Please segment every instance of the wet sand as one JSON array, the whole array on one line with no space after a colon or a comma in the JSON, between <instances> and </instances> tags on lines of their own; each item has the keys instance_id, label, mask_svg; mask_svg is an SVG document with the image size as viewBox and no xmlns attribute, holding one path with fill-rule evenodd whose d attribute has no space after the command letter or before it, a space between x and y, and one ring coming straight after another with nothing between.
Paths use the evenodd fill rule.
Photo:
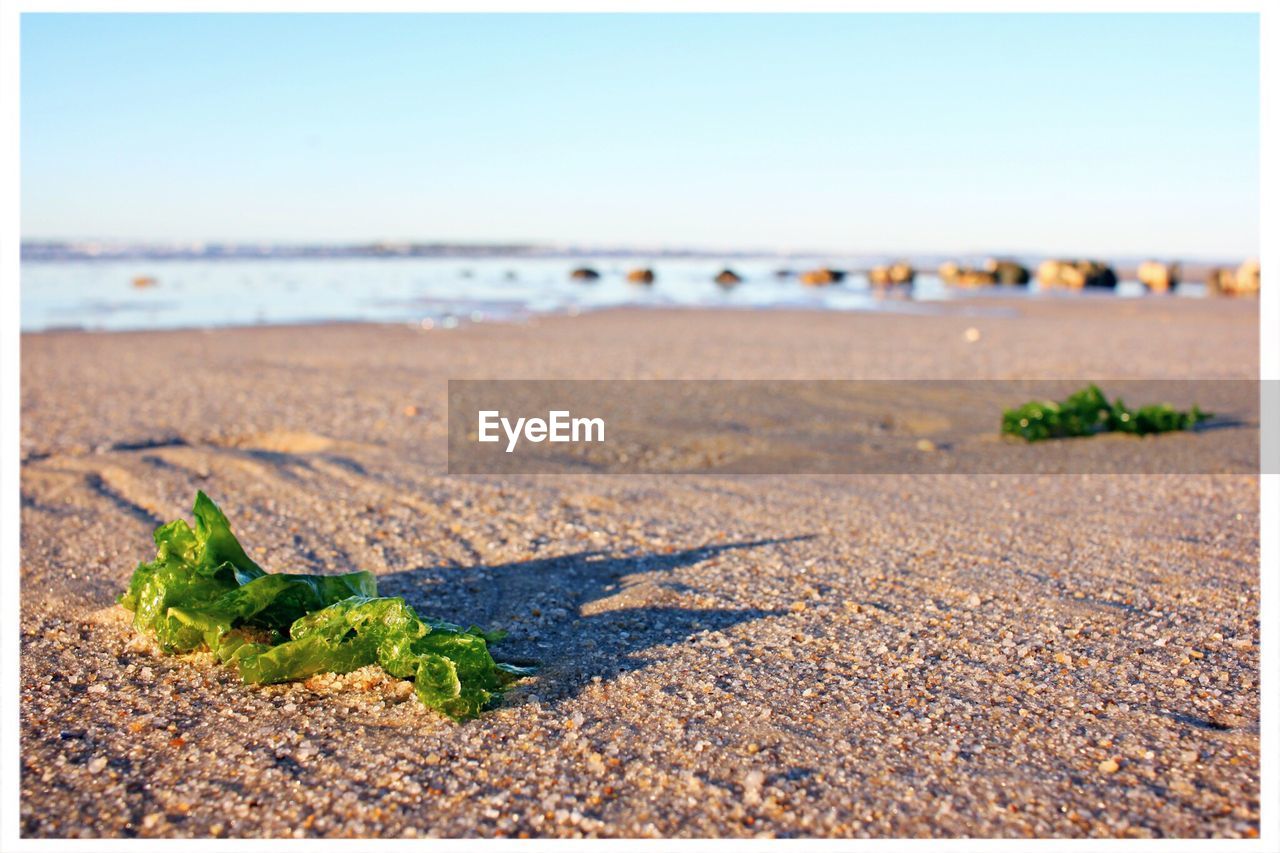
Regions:
<instances>
[{"instance_id":1,"label":"wet sand","mask_svg":"<svg viewBox=\"0 0 1280 853\"><path fill-rule=\"evenodd\" d=\"M117 334L47 333L22 337L22 833L32 836L1133 836L1249 836L1258 832L1258 478L1251 475L578 476L444 476L447 378L1255 378L1259 356L1256 301L1081 299L954 302L933 315L631 310L448 330L350 325ZM253 557L271 571L375 571L383 593L403 595L423 613L510 631L496 653L542 666L484 718L458 726L421 708L396 684L369 672L274 687L250 687L204 658L159 658L134 638L114 600L161 522L187 514L197 487L218 500Z\"/></svg>"}]
</instances>

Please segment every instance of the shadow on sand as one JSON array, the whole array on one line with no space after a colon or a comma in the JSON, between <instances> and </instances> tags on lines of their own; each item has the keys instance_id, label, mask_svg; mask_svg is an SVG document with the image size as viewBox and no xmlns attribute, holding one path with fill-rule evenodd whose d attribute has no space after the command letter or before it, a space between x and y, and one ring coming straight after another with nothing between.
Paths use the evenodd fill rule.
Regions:
<instances>
[{"instance_id":1,"label":"shadow on sand","mask_svg":"<svg viewBox=\"0 0 1280 853\"><path fill-rule=\"evenodd\" d=\"M716 631L788 611L755 608L729 609L650 606L627 607L627 593L642 585L673 591L688 591L690 587L662 579L675 570L694 565L728 551L767 547L814 538L809 535L716 544L664 553L620 553L591 550L556 557L493 565L420 567L379 577L379 594L404 597L418 612L467 624L506 629L511 635L493 648L496 659L519 663L538 663L539 671L534 691L544 700L569 698L594 677L610 678L648 666L646 651L684 641L702 630ZM617 596L617 606L590 607Z\"/></svg>"}]
</instances>

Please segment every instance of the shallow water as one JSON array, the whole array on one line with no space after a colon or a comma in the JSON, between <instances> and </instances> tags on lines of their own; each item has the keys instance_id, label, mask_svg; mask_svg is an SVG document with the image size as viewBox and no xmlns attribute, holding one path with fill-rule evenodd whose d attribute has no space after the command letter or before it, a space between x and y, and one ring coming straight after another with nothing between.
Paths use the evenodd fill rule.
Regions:
<instances>
[{"instance_id":1,"label":"shallow water","mask_svg":"<svg viewBox=\"0 0 1280 853\"><path fill-rule=\"evenodd\" d=\"M67 328L122 330L348 321L402 322L449 326L462 322L518 319L531 314L573 312L624 305L762 308L791 307L862 311L931 311L935 303L955 297L935 276L918 275L912 294L875 295L862 274L851 274L839 285L813 289L777 275L779 268L798 271L826 264L841 268L841 259L756 258L720 263L708 259L582 258L397 258L109 260L23 261L21 327L27 331ZM639 265L654 269L657 281L648 287L627 283L625 273ZM727 265L745 280L727 291L713 283L712 277ZM577 266L591 266L602 274L598 281L587 283L571 281L568 273ZM1003 288L991 291L1004 296L1035 293L1032 289ZM1132 283L1123 283L1116 295L1136 295ZM143 277L155 280L151 286L137 287L133 281Z\"/></svg>"}]
</instances>

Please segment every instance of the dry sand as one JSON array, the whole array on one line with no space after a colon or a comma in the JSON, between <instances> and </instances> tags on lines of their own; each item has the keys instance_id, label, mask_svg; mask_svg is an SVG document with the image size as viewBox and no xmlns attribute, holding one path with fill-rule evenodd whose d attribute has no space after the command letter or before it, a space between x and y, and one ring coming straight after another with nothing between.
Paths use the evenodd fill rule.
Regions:
<instances>
[{"instance_id":1,"label":"dry sand","mask_svg":"<svg viewBox=\"0 0 1280 853\"><path fill-rule=\"evenodd\" d=\"M1250 836L1258 832L1258 479L1253 476L552 476L444 478L445 379L504 377L820 378L1255 377L1259 358L1256 302L1086 299L1032 301L969 300L928 316L634 310L451 330L350 326L96 335L52 332L22 338L22 831L29 836L775 835L780 836ZM153 657L112 603L161 522L187 514L197 487L219 500L252 556L272 571L369 571L424 612L511 631L497 652L543 665L484 718L458 726L406 700L402 686L369 673L266 688L246 686L208 660Z\"/></svg>"}]
</instances>

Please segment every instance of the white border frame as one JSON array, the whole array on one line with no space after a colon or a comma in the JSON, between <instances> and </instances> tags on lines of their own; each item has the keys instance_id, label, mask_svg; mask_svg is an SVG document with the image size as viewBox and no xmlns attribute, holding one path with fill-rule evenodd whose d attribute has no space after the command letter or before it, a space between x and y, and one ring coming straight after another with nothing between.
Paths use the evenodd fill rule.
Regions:
<instances>
[{"instance_id":1,"label":"white border frame","mask_svg":"<svg viewBox=\"0 0 1280 853\"><path fill-rule=\"evenodd\" d=\"M573 840L433 840L23 839L19 837L20 755L19 751L20 383L19 356L20 286L20 15L29 12L473 12L929 12L942 13L979 12L1243 12L1260 14L1261 101L1260 105L1261 163L1260 251L1264 273L1280 264L1280 218L1277 213L1278 94L1280 90L1280 5L1259 0L1128 0L1122 3L1105 0L984 0L968 3L940 0L648 0L369 0L264 0L203 0L64 0L2 0L0 9L0 165L9 185L0 219L0 513L0 795L0 848L6 851L236 850L305 850L422 849L456 850L482 844L496 850L524 844L539 847L573 845ZM785 842L791 849L1008 851L1037 850L1199 851L1224 850L1258 853L1280 850L1280 729L1277 708L1280 698L1280 573L1277 568L1277 533L1280 529L1280 473L1261 474L1261 836L1255 840L1027 839L969 839L797 840ZM1261 293L1261 379L1280 379L1280 297L1269 283ZM604 841L623 847L704 848L721 840ZM1264 424L1263 443L1280 442L1274 424ZM776 842L744 840L731 843L755 847Z\"/></svg>"}]
</instances>

